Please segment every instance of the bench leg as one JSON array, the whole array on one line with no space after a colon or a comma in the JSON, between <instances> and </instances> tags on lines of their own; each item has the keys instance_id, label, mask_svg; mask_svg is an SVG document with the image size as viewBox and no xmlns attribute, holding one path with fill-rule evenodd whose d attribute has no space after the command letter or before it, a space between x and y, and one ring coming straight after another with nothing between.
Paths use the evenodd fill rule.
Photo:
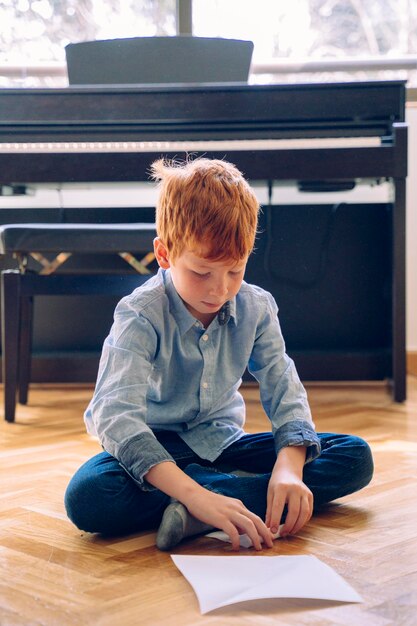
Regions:
<instances>
[{"instance_id":1,"label":"bench leg","mask_svg":"<svg viewBox=\"0 0 417 626\"><path fill-rule=\"evenodd\" d=\"M20 316L20 335L19 358L18 375L19 379L18 383L19 401L20 404L26 405L28 400L28 392L30 380L33 330L33 297L21 297L20 304L21 309Z\"/></svg>"},{"instance_id":2,"label":"bench leg","mask_svg":"<svg viewBox=\"0 0 417 626\"><path fill-rule=\"evenodd\" d=\"M18 365L19 343L20 317L20 280L21 276L18 271L8 270L2 272L1 277L2 303L2 318L1 322L2 340L2 366L4 393L4 416L6 421L13 422L15 417L17 384L18 382Z\"/></svg>"}]
</instances>

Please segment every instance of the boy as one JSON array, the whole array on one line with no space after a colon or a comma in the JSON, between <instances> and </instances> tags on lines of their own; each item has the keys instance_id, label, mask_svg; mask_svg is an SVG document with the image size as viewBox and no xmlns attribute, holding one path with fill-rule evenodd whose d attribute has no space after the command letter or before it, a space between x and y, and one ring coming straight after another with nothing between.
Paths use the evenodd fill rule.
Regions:
<instances>
[{"instance_id":1,"label":"boy","mask_svg":"<svg viewBox=\"0 0 417 626\"><path fill-rule=\"evenodd\" d=\"M80 529L110 535L128 534L158 525L157 546L167 551L185 538L217 527L229 535L233 549L239 549L239 534L246 533L256 550L272 546L272 538L285 518L281 536L298 532L309 520L314 507L358 490L370 482L374 466L368 444L353 436L315 433L306 394L291 360L286 354L273 297L262 289L243 282L246 264L255 242L259 205L253 192L239 171L227 162L202 158L181 165L159 161L153 164L153 177L161 183L156 216L155 255L160 268L157 274L118 304L112 328L104 344L95 392L84 417L88 432L97 436L104 450L81 467L68 486L65 501L69 517ZM272 424L272 432L251 435L244 432L245 410L243 399L238 390L246 366L259 382L262 405Z\"/></svg>"}]
</instances>

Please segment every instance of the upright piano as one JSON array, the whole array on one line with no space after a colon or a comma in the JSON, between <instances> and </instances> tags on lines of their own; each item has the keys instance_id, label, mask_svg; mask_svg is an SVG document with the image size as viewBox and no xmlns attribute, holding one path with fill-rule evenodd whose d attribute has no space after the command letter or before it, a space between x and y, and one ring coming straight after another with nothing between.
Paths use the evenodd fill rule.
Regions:
<instances>
[{"instance_id":1,"label":"upright piano","mask_svg":"<svg viewBox=\"0 0 417 626\"><path fill-rule=\"evenodd\" d=\"M37 89L0 89L0 185L25 185L46 183L127 182L148 180L150 163L160 156L179 159L202 155L230 160L252 181L301 181L305 184L328 184L339 185L360 179L389 180L392 184L393 198L391 254L392 258L391 357L387 375L392 381L394 399L401 402L406 396L405 343L405 184L407 172L407 127L405 123L405 81L375 81L319 84L252 85L242 84L102 86Z\"/></svg>"}]
</instances>

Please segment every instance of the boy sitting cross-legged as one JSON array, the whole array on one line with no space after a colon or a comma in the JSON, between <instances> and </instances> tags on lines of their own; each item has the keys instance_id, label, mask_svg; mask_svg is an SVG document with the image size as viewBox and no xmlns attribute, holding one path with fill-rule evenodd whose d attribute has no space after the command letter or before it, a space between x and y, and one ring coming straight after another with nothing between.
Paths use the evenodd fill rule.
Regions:
<instances>
[{"instance_id":1,"label":"boy sitting cross-legged","mask_svg":"<svg viewBox=\"0 0 417 626\"><path fill-rule=\"evenodd\" d=\"M95 392L84 416L88 432L97 436L104 450L85 463L73 477L67 489L65 500L69 517L80 529L110 535L127 534L158 526L157 547L167 551L185 538L216 528L228 533L234 550L239 548L239 534L246 533L257 550L272 546L272 537L285 520L281 535L296 533L309 521L314 507L358 490L370 482L374 466L368 444L355 436L315 432L307 397L291 359L287 356L273 297L266 291L243 280L248 258L254 246L259 206L256 196L240 172L231 163L203 158L181 164L158 161L152 165L155 179L160 180L160 195L156 212L157 235L153 246L160 269L156 275L118 303L113 324L104 344ZM245 406L239 388L246 367L259 383L261 402L271 424L271 432L245 434Z\"/></svg>"}]
</instances>

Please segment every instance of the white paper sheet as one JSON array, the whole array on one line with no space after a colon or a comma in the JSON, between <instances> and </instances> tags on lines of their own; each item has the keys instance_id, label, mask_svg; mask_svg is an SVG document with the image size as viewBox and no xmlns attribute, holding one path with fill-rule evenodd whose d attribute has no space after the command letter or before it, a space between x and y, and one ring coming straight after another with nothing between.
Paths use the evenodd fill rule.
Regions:
<instances>
[{"instance_id":1,"label":"white paper sheet","mask_svg":"<svg viewBox=\"0 0 417 626\"><path fill-rule=\"evenodd\" d=\"M174 563L191 585L197 596L202 614L221 607L244 601L271 598L295 598L318 599L346 602L362 602L361 598L351 586L331 568L313 556L223 556L170 555Z\"/></svg>"}]
</instances>

